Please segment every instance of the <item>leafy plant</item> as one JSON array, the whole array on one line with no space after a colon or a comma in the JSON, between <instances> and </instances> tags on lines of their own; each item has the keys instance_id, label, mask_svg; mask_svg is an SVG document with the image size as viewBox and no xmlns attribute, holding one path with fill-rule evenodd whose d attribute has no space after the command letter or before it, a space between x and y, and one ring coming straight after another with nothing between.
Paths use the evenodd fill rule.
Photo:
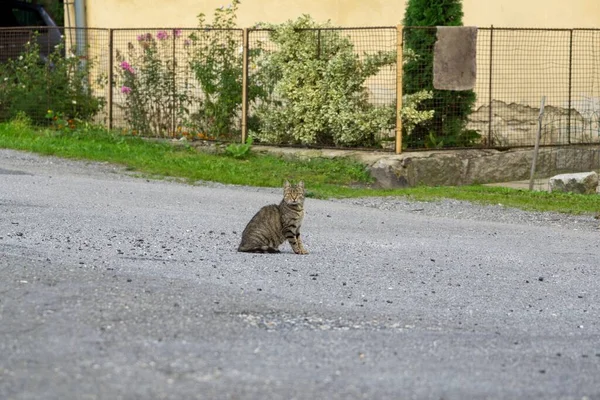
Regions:
<instances>
[{"instance_id":1,"label":"leafy plant","mask_svg":"<svg viewBox=\"0 0 600 400\"><path fill-rule=\"evenodd\" d=\"M277 51L263 53L257 60L259 72L256 79L262 82L268 94L267 98L256 106L255 114L260 123L258 130L251 133L262 142L317 145L370 146L376 144L375 134L393 128L395 111L393 106L376 106L369 103L365 81L385 66L395 64L396 52L380 52L360 57L354 50L352 41L337 31L328 29L331 25L315 23L307 14L295 20L279 25L264 25L271 30L270 38L278 47Z\"/></svg>"},{"instance_id":2,"label":"leafy plant","mask_svg":"<svg viewBox=\"0 0 600 400\"><path fill-rule=\"evenodd\" d=\"M242 159L243 158L247 158L251 153L251 147L253 143L253 139L249 136L246 141L246 143L232 143L228 145L225 149L225 154L234 158Z\"/></svg>"},{"instance_id":3,"label":"leafy plant","mask_svg":"<svg viewBox=\"0 0 600 400\"><path fill-rule=\"evenodd\" d=\"M45 117L49 122L50 125L53 129L65 131L73 131L76 127L76 120L72 118L70 119L65 117L63 113L50 110L48 110Z\"/></svg>"},{"instance_id":4,"label":"leafy plant","mask_svg":"<svg viewBox=\"0 0 600 400\"><path fill-rule=\"evenodd\" d=\"M214 13L213 24L208 24L204 13L198 14L199 31L190 35L191 42L188 48L191 69L201 90L201 97L197 99L198 110L191 115L190 122L194 129L209 136L220 139L231 139L240 135L239 116L241 111L242 95L243 51L241 30L236 29L236 14L240 0L234 0L229 6L217 8Z\"/></svg>"},{"instance_id":5,"label":"leafy plant","mask_svg":"<svg viewBox=\"0 0 600 400\"><path fill-rule=\"evenodd\" d=\"M436 31L435 26L457 26L462 25L462 6L460 0L408 0L404 20L405 29L404 34L405 46L411 50L417 55L404 65L403 93L409 95L423 91L429 91L433 96L429 99L424 99L417 108L418 111L429 110L434 110L433 118L421 122L413 127L411 133L407 138L410 147L423 147L427 141L434 137L439 138L436 143L443 142L446 147L472 145L479 136L476 132L465 133L467 119L471 112L477 96L472 90L460 91L437 90L433 88L433 51L436 40ZM422 26L430 28L410 28Z\"/></svg>"},{"instance_id":6,"label":"leafy plant","mask_svg":"<svg viewBox=\"0 0 600 400\"><path fill-rule=\"evenodd\" d=\"M187 74L179 69L173 51L176 42L182 38L181 30L175 29L171 31L160 30L154 35L148 32L137 36L136 43L128 42L126 55L117 50L116 57L118 64L115 68L117 89L125 96L125 103L119 106L125 111L125 119L134 134L149 135L158 137L165 136L174 136L176 132L176 126L182 126L193 100L189 93L189 86L187 81L182 85L178 84L177 76L182 75L187 80Z\"/></svg>"},{"instance_id":7,"label":"leafy plant","mask_svg":"<svg viewBox=\"0 0 600 400\"><path fill-rule=\"evenodd\" d=\"M106 84L106 79L103 75L94 83L89 82L90 71L95 67L92 59L81 60L70 52L65 56L64 42L59 43L49 56L47 62L43 62L40 56L40 49L35 36L26 44L23 53L17 58L9 59L7 63L0 65L0 120L9 120L20 112L25 113L34 123L41 124L50 122L45 117L49 108L69 119L91 120L103 107L105 103L104 98L94 95L92 88L92 84L97 88L101 88Z\"/></svg>"}]
</instances>

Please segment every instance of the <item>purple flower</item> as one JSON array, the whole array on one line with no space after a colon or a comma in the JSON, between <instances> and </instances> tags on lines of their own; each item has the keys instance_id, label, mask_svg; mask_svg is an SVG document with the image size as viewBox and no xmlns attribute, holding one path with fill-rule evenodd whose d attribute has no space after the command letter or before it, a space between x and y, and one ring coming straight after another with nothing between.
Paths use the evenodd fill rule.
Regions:
<instances>
[{"instance_id":1,"label":"purple flower","mask_svg":"<svg viewBox=\"0 0 600 400\"><path fill-rule=\"evenodd\" d=\"M182 30L180 29L174 29L173 32L174 37L176 37L177 38L181 36L182 32Z\"/></svg>"},{"instance_id":2,"label":"purple flower","mask_svg":"<svg viewBox=\"0 0 600 400\"><path fill-rule=\"evenodd\" d=\"M135 72L133 69L133 67L128 63L129 62L123 61L120 65L123 70L127 71L132 74L136 73Z\"/></svg>"},{"instance_id":3,"label":"purple flower","mask_svg":"<svg viewBox=\"0 0 600 400\"><path fill-rule=\"evenodd\" d=\"M186 47L191 45L191 41L188 39L187 38L184 42L184 46L186 46Z\"/></svg>"},{"instance_id":4,"label":"purple flower","mask_svg":"<svg viewBox=\"0 0 600 400\"><path fill-rule=\"evenodd\" d=\"M165 31L160 31L158 32L157 32L156 36L158 40L163 40L168 39L169 36L167 32Z\"/></svg>"},{"instance_id":5,"label":"purple flower","mask_svg":"<svg viewBox=\"0 0 600 400\"><path fill-rule=\"evenodd\" d=\"M127 94L131 93L132 89L131 88L126 86L122 86L121 89L121 93Z\"/></svg>"}]
</instances>

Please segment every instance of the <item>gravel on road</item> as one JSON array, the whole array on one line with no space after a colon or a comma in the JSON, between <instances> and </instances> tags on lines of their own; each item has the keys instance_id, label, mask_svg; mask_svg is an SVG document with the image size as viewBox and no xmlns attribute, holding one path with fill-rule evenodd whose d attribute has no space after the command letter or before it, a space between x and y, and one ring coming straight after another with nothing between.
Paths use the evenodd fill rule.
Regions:
<instances>
[{"instance_id":1,"label":"gravel on road","mask_svg":"<svg viewBox=\"0 0 600 400\"><path fill-rule=\"evenodd\" d=\"M303 235L309 255L294 255L286 243L279 254L249 254L236 252L244 225L261 206L281 200L281 190L203 183L188 185L175 181L146 179L109 164L59 159L0 149L0 399L370 399L600 399L600 241L597 222L593 217L526 212L502 206L481 206L459 201L415 202L397 198L372 198L337 200L307 199Z\"/></svg>"}]
</instances>

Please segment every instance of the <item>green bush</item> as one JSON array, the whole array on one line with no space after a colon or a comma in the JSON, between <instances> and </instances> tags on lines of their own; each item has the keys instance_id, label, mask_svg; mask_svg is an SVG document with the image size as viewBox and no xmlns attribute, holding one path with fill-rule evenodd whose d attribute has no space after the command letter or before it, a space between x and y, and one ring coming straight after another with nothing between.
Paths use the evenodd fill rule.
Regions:
<instances>
[{"instance_id":1,"label":"green bush","mask_svg":"<svg viewBox=\"0 0 600 400\"><path fill-rule=\"evenodd\" d=\"M203 13L198 15L199 25L198 32L190 35L191 43L188 49L191 70L192 70L201 90L201 96L195 101L199 109L191 115L190 122L194 130L202 132L209 137L227 140L238 139L241 135L242 82L243 74L243 44L242 29L236 29L236 15L240 1L235 0L228 6L215 9L212 24L208 24ZM265 92L260 84L248 83L248 102L251 103L265 96ZM259 45L250 51L250 55L255 55L262 51ZM251 119L248 124L255 127L255 121Z\"/></svg>"},{"instance_id":2,"label":"green bush","mask_svg":"<svg viewBox=\"0 0 600 400\"><path fill-rule=\"evenodd\" d=\"M47 62L43 62L40 57L40 49L34 36L25 46L24 52L18 58L10 59L4 64L0 64L0 120L9 120L23 112L34 124L48 124L46 117L49 109L64 116L69 119L90 120L102 109L105 103L105 99L94 95L88 78L94 65L92 60L87 60L83 62L77 57L71 54L64 56L64 43L59 44L49 56ZM99 89L107 82L103 76L95 84Z\"/></svg>"},{"instance_id":3,"label":"green bush","mask_svg":"<svg viewBox=\"0 0 600 400\"><path fill-rule=\"evenodd\" d=\"M193 129L200 132L209 137L227 139L240 135L239 114L241 112L242 90L243 55L241 30L236 30L236 13L239 4L239 0L234 0L228 8L222 7L215 10L212 24L208 24L203 13L198 15L199 31L190 35L191 43L188 48L191 69L201 90L201 94L196 103L198 110L191 115L190 121Z\"/></svg>"},{"instance_id":4,"label":"green bush","mask_svg":"<svg viewBox=\"0 0 600 400\"><path fill-rule=\"evenodd\" d=\"M436 40L436 31L435 26L462 26L462 6L460 0L408 0L404 20L405 29L404 34L405 46L417 55L404 65L403 93L409 95L425 90L432 92L432 98L423 100L417 110L433 110L434 114L430 120L420 123L413 127L411 134L407 136L408 147L444 147L467 146L472 145L479 136L476 132L466 129L467 119L471 112L477 96L472 90L462 91L455 91L437 90L433 88L433 51ZM410 29L414 26L424 26L432 28Z\"/></svg>"},{"instance_id":5,"label":"green bush","mask_svg":"<svg viewBox=\"0 0 600 400\"><path fill-rule=\"evenodd\" d=\"M256 59L258 71L255 78L267 90L268 96L256 105L255 114L259 122L259 129L251 133L262 143L351 146L372 146L377 144L376 134L394 127L396 109L392 106L376 106L369 103L365 81L385 66L392 65L397 61L395 51L360 56L355 53L353 43L338 31L325 29L331 25L315 23L307 14L295 20L279 25L266 25L271 31L269 39L279 47L277 51L261 53Z\"/></svg>"}]
</instances>

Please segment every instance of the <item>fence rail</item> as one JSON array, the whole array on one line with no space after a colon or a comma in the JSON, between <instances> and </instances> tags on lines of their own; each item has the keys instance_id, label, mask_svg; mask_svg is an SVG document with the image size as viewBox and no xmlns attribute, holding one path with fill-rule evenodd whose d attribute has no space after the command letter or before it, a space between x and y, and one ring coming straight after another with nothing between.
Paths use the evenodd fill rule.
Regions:
<instances>
[{"instance_id":1,"label":"fence rail","mask_svg":"<svg viewBox=\"0 0 600 400\"><path fill-rule=\"evenodd\" d=\"M0 119L10 119L21 110L37 123L48 123L48 110L52 117L89 119L132 134L210 140L242 141L247 133L262 142L329 147L355 147L392 151L434 148L501 148L534 146L540 98L546 96L545 123L540 145L596 144L600 142L600 40L600 29L561 29L479 28L477 35L477 82L472 91L435 91L431 84L431 59L436 27L368 27L364 28L327 28L299 31L287 38L265 29L206 30L202 29L61 29L64 39L61 44L50 42L43 28L12 29L0 28ZM76 48L82 37L87 41L86 49ZM30 56L43 54L44 63ZM401 105L400 120L396 118Z\"/></svg>"}]
</instances>

